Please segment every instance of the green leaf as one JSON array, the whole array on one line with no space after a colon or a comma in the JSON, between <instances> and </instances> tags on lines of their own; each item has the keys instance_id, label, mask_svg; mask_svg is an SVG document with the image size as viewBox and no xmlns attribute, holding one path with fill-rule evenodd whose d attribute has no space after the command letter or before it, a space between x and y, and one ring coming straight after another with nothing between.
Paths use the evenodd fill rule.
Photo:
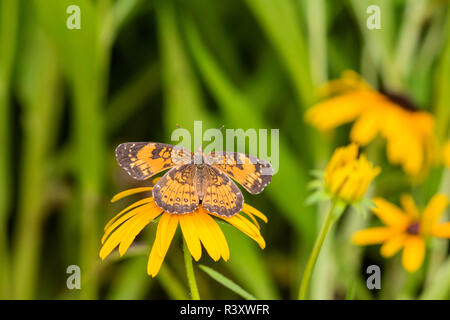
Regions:
<instances>
[{"instance_id":1,"label":"green leaf","mask_svg":"<svg viewBox=\"0 0 450 320\"><path fill-rule=\"evenodd\" d=\"M305 201L305 204L310 205L315 204L323 200L327 199L327 195L322 191L324 190L319 190L315 192L313 192L310 196L309 195Z\"/></svg>"},{"instance_id":2,"label":"green leaf","mask_svg":"<svg viewBox=\"0 0 450 320\"><path fill-rule=\"evenodd\" d=\"M218 282L227 288L239 295L245 299L250 300L256 300L256 298L241 287L232 281L213 269L204 265L199 265L200 269L201 269L211 277Z\"/></svg>"},{"instance_id":3,"label":"green leaf","mask_svg":"<svg viewBox=\"0 0 450 320\"><path fill-rule=\"evenodd\" d=\"M323 187L323 181L318 179L314 180L313 180L307 184L307 189L310 190L319 189Z\"/></svg>"}]
</instances>

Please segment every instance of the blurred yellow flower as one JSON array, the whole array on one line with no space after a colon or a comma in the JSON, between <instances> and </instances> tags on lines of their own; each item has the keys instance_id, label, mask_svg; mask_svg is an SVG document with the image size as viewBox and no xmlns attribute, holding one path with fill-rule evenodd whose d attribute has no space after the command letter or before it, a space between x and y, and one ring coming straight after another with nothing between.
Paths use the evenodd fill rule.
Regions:
<instances>
[{"instance_id":1,"label":"blurred yellow flower","mask_svg":"<svg viewBox=\"0 0 450 320\"><path fill-rule=\"evenodd\" d=\"M361 145L366 145L379 134L387 140L387 155L390 162L396 165L401 165L406 173L413 176L418 175L435 158L434 151L435 140L434 133L434 118L430 113L418 110L403 97L392 94L382 94L372 88L357 74L351 71L346 71L341 79L331 81L322 88L322 93L335 96L317 104L307 111L305 119L320 130L325 131L333 129L343 124L355 121L350 134L351 140Z\"/></svg>"},{"instance_id":2,"label":"blurred yellow flower","mask_svg":"<svg viewBox=\"0 0 450 320\"><path fill-rule=\"evenodd\" d=\"M422 264L425 254L425 239L430 236L445 238L450 238L450 222L443 223L439 223L440 216L448 205L448 198L444 195L440 194L433 197L421 215L420 214L412 197L408 195L401 196L401 202L403 210L381 198L376 198L373 201L376 206L373 211L377 217L387 226L370 228L356 232L352 238L352 242L357 245L370 245L383 243L380 251L382 256L386 258L392 257L403 247L402 263L405 269L409 272L414 272L418 270Z\"/></svg>"},{"instance_id":3,"label":"blurred yellow flower","mask_svg":"<svg viewBox=\"0 0 450 320\"><path fill-rule=\"evenodd\" d=\"M450 141L449 141L445 144L444 149L444 163L449 169L450 167Z\"/></svg>"},{"instance_id":4,"label":"blurred yellow flower","mask_svg":"<svg viewBox=\"0 0 450 320\"><path fill-rule=\"evenodd\" d=\"M211 213L200 207L192 213L182 214L172 214L165 212L156 205L152 197L148 197L134 203L123 210L107 223L102 241L102 247L99 254L103 261L118 245L121 256L125 253L141 230L160 215L156 233L156 237L151 250L147 267L147 273L153 277L157 275L159 271L176 230L179 224L189 252L197 262L202 254L201 243L214 261L218 261L222 257L226 262L229 258L230 254L226 239L221 229L212 216L222 219L235 227L257 242L261 248L265 248L265 242L259 231L259 226L256 220L255 216L267 222L266 216L248 204L244 204L242 211L250 220L246 218L241 214L237 214L231 217L224 217ZM153 190L151 186L127 190L116 195L111 201L114 202L129 195Z\"/></svg>"},{"instance_id":5,"label":"blurred yellow flower","mask_svg":"<svg viewBox=\"0 0 450 320\"><path fill-rule=\"evenodd\" d=\"M371 182L380 172L380 167L374 167L372 163L369 162L364 154L358 156L359 151L357 145L353 143L348 146L336 149L329 162L325 171L324 181L325 191L334 197L336 197L348 203L357 202L361 200L366 192Z\"/></svg>"}]
</instances>

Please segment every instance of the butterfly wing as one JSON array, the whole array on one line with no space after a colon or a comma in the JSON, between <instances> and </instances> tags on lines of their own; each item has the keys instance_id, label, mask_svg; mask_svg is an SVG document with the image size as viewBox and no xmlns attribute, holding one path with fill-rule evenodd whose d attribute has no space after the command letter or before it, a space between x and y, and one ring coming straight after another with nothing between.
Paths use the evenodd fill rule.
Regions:
<instances>
[{"instance_id":1,"label":"butterfly wing","mask_svg":"<svg viewBox=\"0 0 450 320\"><path fill-rule=\"evenodd\" d=\"M262 192L265 187L270 183L273 175L273 168L269 162L242 153L230 152L212 152L205 156L205 162L213 167L218 169L228 175L237 182L243 186L246 190L252 194L258 194Z\"/></svg>"},{"instance_id":2,"label":"butterfly wing","mask_svg":"<svg viewBox=\"0 0 450 320\"><path fill-rule=\"evenodd\" d=\"M125 169L128 174L135 179L140 180L144 180L149 178L158 173L173 167L193 162L193 155L191 151L180 147L167 144L148 142L130 142L120 144L116 149L116 158L120 166Z\"/></svg>"},{"instance_id":3,"label":"butterfly wing","mask_svg":"<svg viewBox=\"0 0 450 320\"><path fill-rule=\"evenodd\" d=\"M208 211L226 217L230 217L241 211L244 200L243 196L240 190L232 180L228 176L217 169L206 164L204 171L202 194L202 207Z\"/></svg>"},{"instance_id":4,"label":"butterfly wing","mask_svg":"<svg viewBox=\"0 0 450 320\"><path fill-rule=\"evenodd\" d=\"M198 208L199 204L199 198L194 184L196 172L196 165L187 164L179 167L172 168L156 183L152 190L155 203L166 212L179 214L192 212Z\"/></svg>"}]
</instances>

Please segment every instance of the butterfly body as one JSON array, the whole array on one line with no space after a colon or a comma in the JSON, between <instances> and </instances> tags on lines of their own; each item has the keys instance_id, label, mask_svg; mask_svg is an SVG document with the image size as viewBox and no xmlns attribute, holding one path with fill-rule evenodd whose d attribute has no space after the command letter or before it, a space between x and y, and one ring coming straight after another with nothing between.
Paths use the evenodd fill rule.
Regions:
<instances>
[{"instance_id":1,"label":"butterfly body","mask_svg":"<svg viewBox=\"0 0 450 320\"><path fill-rule=\"evenodd\" d=\"M190 213L194 211L201 205L210 212L229 217L241 211L244 199L240 190L231 178L237 181L248 191L253 194L260 193L271 180L272 174L272 167L268 162L241 153L221 152L213 152L205 155L200 148L195 154L181 147L166 144L146 142L124 143L116 148L116 157L120 165L135 179L144 180L164 170L170 169L155 185L152 191L155 202L160 208L169 213L180 214Z\"/></svg>"}]
</instances>

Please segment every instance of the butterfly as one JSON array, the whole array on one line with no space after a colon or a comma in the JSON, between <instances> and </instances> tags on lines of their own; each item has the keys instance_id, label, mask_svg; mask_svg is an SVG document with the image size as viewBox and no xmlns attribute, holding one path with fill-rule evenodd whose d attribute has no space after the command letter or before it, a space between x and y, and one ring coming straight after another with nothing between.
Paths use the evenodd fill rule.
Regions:
<instances>
[{"instance_id":1,"label":"butterfly","mask_svg":"<svg viewBox=\"0 0 450 320\"><path fill-rule=\"evenodd\" d=\"M200 205L209 212L217 214L221 216L230 217L241 211L244 200L242 193L232 179L241 185L251 194L259 194L272 181L273 169L269 162L242 153L230 152L212 152L205 155L200 147L195 153L181 147L168 144L149 142L129 142L120 144L116 149L116 158L120 166L133 178L139 180L145 180L161 172L168 170L154 186L152 190L154 201L160 208L169 213L178 214L190 213L196 210Z\"/></svg>"}]
</instances>

